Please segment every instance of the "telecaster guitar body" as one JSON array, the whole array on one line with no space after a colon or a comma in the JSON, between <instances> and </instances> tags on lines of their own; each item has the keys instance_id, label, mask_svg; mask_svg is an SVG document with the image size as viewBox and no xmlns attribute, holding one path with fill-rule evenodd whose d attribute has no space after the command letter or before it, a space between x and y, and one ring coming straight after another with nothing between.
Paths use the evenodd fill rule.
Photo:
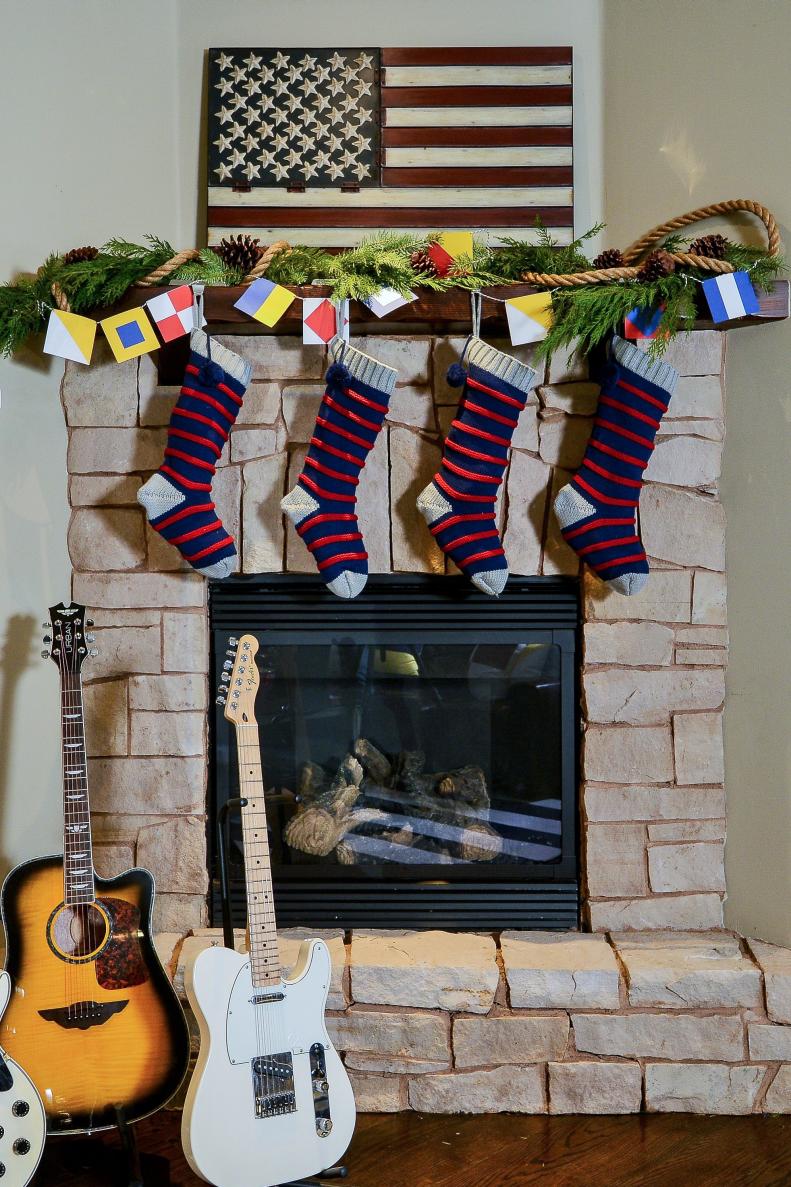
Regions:
<instances>
[{"instance_id":1,"label":"telecaster guitar body","mask_svg":"<svg viewBox=\"0 0 791 1187\"><path fill-rule=\"evenodd\" d=\"M216 1187L267 1187L321 1172L339 1159L351 1140L355 1123L355 1106L349 1078L327 1034L323 1015L330 979L330 955L324 942L305 941L291 978L263 988L252 985L250 958L224 948L206 949L186 972L186 991L200 1027L200 1052L184 1105L181 1136L186 1156L194 1172Z\"/></svg>"},{"instance_id":2,"label":"telecaster guitar body","mask_svg":"<svg viewBox=\"0 0 791 1187\"><path fill-rule=\"evenodd\" d=\"M149 872L135 868L111 880L95 877L95 902L75 907L64 906L64 860L59 856L38 859L18 866L8 876L2 889L2 916L7 938L6 971L12 979L12 995L0 1023L0 1046L25 1068L45 1104L48 1132L53 1134L95 1131L117 1124L116 1108L122 1108L127 1121L135 1121L159 1109L177 1090L186 1072L189 1056L189 1038L184 1014L154 950L149 929L154 885Z\"/></svg>"}]
</instances>

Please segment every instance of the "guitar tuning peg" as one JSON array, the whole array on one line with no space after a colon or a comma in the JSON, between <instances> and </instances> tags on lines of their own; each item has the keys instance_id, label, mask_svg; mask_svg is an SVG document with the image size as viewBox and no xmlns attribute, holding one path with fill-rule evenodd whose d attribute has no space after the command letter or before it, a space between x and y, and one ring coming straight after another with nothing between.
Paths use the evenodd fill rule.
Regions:
<instances>
[{"instance_id":1,"label":"guitar tuning peg","mask_svg":"<svg viewBox=\"0 0 791 1187\"><path fill-rule=\"evenodd\" d=\"M226 651L226 655L232 660L235 658L236 652L235 650L231 649L230 649Z\"/></svg>"},{"instance_id":2,"label":"guitar tuning peg","mask_svg":"<svg viewBox=\"0 0 791 1187\"><path fill-rule=\"evenodd\" d=\"M87 642L91 643L95 642L95 634L91 633L86 633L84 637Z\"/></svg>"},{"instance_id":3,"label":"guitar tuning peg","mask_svg":"<svg viewBox=\"0 0 791 1187\"><path fill-rule=\"evenodd\" d=\"M224 706L226 705L226 698L222 696L217 696L215 702L217 705Z\"/></svg>"},{"instance_id":4,"label":"guitar tuning peg","mask_svg":"<svg viewBox=\"0 0 791 1187\"><path fill-rule=\"evenodd\" d=\"M46 621L41 624L43 629L49 629L52 624L48 621Z\"/></svg>"},{"instance_id":5,"label":"guitar tuning peg","mask_svg":"<svg viewBox=\"0 0 791 1187\"><path fill-rule=\"evenodd\" d=\"M50 652L46 649L41 651L41 657L47 659L45 658L50 658Z\"/></svg>"},{"instance_id":6,"label":"guitar tuning peg","mask_svg":"<svg viewBox=\"0 0 791 1187\"><path fill-rule=\"evenodd\" d=\"M223 664L223 669L227 671L231 670L233 668L233 664L231 660L226 660Z\"/></svg>"},{"instance_id":7,"label":"guitar tuning peg","mask_svg":"<svg viewBox=\"0 0 791 1187\"><path fill-rule=\"evenodd\" d=\"M46 644L48 644L52 642L51 636L47 635L45 635L42 641Z\"/></svg>"},{"instance_id":8,"label":"guitar tuning peg","mask_svg":"<svg viewBox=\"0 0 791 1187\"><path fill-rule=\"evenodd\" d=\"M228 640L229 646L234 648L238 646L239 640L235 637L231 636Z\"/></svg>"},{"instance_id":9,"label":"guitar tuning peg","mask_svg":"<svg viewBox=\"0 0 791 1187\"><path fill-rule=\"evenodd\" d=\"M98 656L99 652L98 649L89 649L87 653L89 656L94 657Z\"/></svg>"},{"instance_id":10,"label":"guitar tuning peg","mask_svg":"<svg viewBox=\"0 0 791 1187\"><path fill-rule=\"evenodd\" d=\"M230 683L230 676L227 672L223 672L220 677L221 681L225 684Z\"/></svg>"},{"instance_id":11,"label":"guitar tuning peg","mask_svg":"<svg viewBox=\"0 0 791 1187\"><path fill-rule=\"evenodd\" d=\"M88 619L86 619L86 624L89 628L94 626L95 624L94 620Z\"/></svg>"}]
</instances>

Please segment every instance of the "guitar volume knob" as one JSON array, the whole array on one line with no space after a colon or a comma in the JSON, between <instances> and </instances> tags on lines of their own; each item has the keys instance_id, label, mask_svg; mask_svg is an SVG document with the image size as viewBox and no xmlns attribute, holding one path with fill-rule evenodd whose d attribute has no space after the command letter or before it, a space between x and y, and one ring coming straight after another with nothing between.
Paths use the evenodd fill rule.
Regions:
<instances>
[{"instance_id":1,"label":"guitar volume knob","mask_svg":"<svg viewBox=\"0 0 791 1187\"><path fill-rule=\"evenodd\" d=\"M30 1150L30 1143L27 1139L19 1138L14 1142L13 1147L14 1152L18 1155L26 1155Z\"/></svg>"},{"instance_id":2,"label":"guitar volume knob","mask_svg":"<svg viewBox=\"0 0 791 1187\"><path fill-rule=\"evenodd\" d=\"M22 1117L27 1116L30 1110L29 1104L24 1100L19 1100L15 1101L12 1107L12 1112L15 1117Z\"/></svg>"},{"instance_id":3,"label":"guitar volume knob","mask_svg":"<svg viewBox=\"0 0 791 1187\"><path fill-rule=\"evenodd\" d=\"M316 1129L318 1136L323 1137L328 1136L332 1129L332 1123L331 1119L324 1117L320 1117L316 1119Z\"/></svg>"}]
</instances>

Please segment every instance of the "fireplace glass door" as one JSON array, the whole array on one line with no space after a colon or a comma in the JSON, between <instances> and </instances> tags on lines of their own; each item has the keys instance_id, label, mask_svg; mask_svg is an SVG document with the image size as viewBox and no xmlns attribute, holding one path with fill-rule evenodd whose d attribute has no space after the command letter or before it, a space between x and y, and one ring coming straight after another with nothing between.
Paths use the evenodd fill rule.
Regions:
<instances>
[{"instance_id":1,"label":"fireplace glass door","mask_svg":"<svg viewBox=\"0 0 791 1187\"><path fill-rule=\"evenodd\" d=\"M369 591L351 604L314 604L315 588L296 578L267 579L257 601L246 602L251 583L239 580L233 627L215 624L215 653L221 662L229 638L249 630L258 637L260 686L256 704L279 918L293 922L328 923L328 914L344 926L394 924L393 912L402 904L406 923L430 927L437 921L432 903L455 891L460 926L470 925L462 897L473 915L488 914L491 926L515 924L533 885L543 900L575 883L576 684L576 623L558 626L546 605L549 588L525 587L494 601L448 578L374 578ZM219 713L215 719L212 780L215 806L238 793L233 733ZM229 834L230 866L237 879L241 870L241 830L233 823ZM211 596L218 617L225 620L231 607L218 603L229 595L226 581ZM573 601L568 585L552 578L553 592ZM414 901L422 889L425 918L416 919ZM515 901L499 919L508 886Z\"/></svg>"}]
</instances>

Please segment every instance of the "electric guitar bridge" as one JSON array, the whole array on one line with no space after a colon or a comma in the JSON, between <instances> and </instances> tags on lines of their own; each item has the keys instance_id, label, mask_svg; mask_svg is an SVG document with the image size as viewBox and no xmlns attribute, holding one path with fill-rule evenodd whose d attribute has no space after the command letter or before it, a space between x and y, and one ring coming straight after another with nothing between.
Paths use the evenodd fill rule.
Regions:
<instances>
[{"instance_id":1,"label":"electric guitar bridge","mask_svg":"<svg viewBox=\"0 0 791 1187\"><path fill-rule=\"evenodd\" d=\"M285 1052L273 1055L255 1057L251 1063L256 1118L266 1118L296 1112L296 1101L292 1052Z\"/></svg>"}]
</instances>

